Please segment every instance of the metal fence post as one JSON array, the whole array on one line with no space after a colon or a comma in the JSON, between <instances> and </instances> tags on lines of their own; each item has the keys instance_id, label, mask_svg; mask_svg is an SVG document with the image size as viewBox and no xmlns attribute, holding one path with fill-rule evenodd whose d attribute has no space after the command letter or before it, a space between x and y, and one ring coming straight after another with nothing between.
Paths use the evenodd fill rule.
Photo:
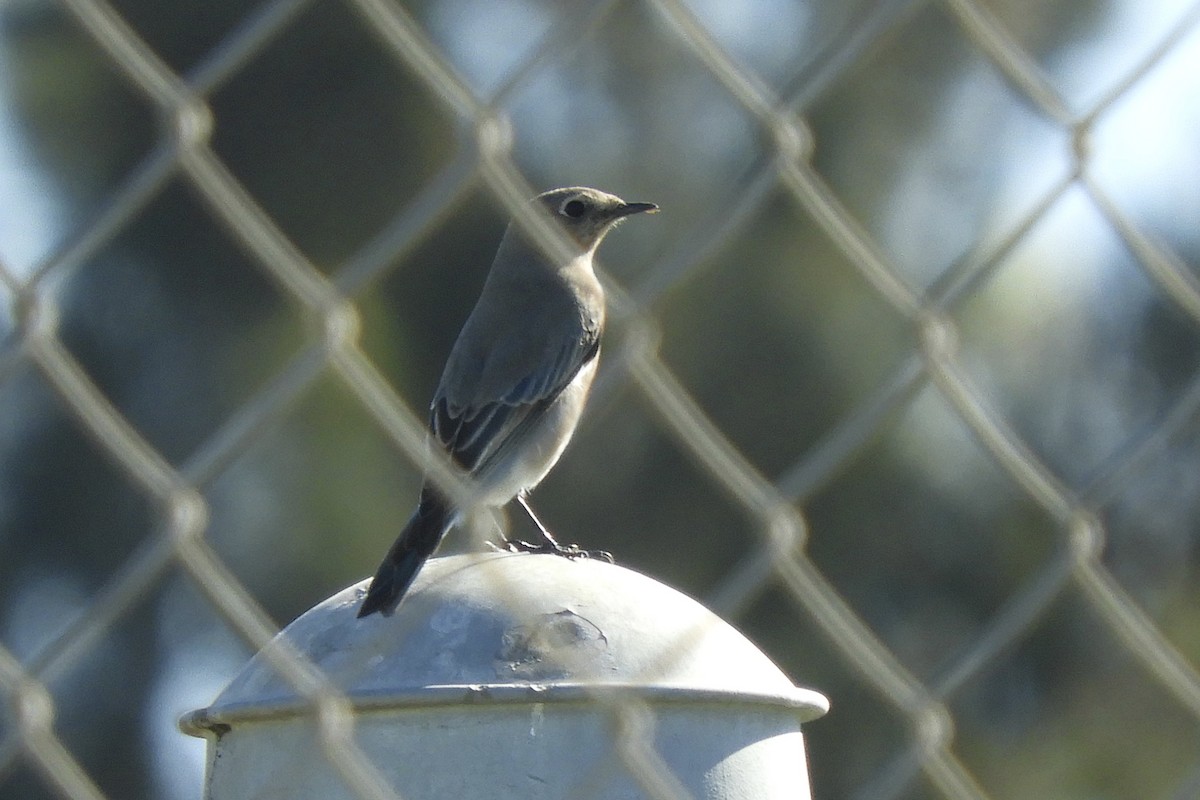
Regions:
<instances>
[{"instance_id":1,"label":"metal fence post","mask_svg":"<svg viewBox=\"0 0 1200 800\"><path fill-rule=\"evenodd\" d=\"M596 562L572 562L554 556L496 555L443 557L429 562L395 617L354 618L364 585L349 587L301 616L280 634L332 681L350 703L358 745L402 798L639 798L644 797L747 798L808 798L810 794L801 724L826 713L829 701L813 690L798 688L746 638L694 600L636 572ZM210 707L189 714L182 723L187 732L209 739L206 798L351 798L354 794L321 752L318 717L259 653ZM505 588L519 584L525 602L513 605Z\"/></svg>"}]
</instances>

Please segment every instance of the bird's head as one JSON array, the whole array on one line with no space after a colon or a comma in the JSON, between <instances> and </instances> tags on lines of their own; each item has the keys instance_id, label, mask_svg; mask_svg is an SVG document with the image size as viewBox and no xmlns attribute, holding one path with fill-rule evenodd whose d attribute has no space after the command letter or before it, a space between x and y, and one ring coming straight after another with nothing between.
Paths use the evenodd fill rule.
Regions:
<instances>
[{"instance_id":1,"label":"bird's head","mask_svg":"<svg viewBox=\"0 0 1200 800\"><path fill-rule=\"evenodd\" d=\"M568 187L549 191L537 196L535 200L542 203L546 209L585 250L592 251L597 247L607 233L626 217L640 213L655 213L659 207L652 203L637 202L629 203L616 196L589 187Z\"/></svg>"}]
</instances>

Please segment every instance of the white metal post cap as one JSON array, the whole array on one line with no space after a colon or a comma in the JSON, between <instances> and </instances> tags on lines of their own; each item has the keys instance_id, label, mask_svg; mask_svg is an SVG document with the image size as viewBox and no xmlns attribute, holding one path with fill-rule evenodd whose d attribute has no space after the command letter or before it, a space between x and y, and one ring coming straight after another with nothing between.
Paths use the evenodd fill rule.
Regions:
<instances>
[{"instance_id":1,"label":"white metal post cap","mask_svg":"<svg viewBox=\"0 0 1200 800\"><path fill-rule=\"evenodd\" d=\"M462 797L571 797L585 780L596 798L633 798L646 796L616 753L614 715L631 703L651 713L648 743L696 797L807 797L808 783L800 725L827 712L829 702L817 692L798 687L745 637L693 599L634 571L600 562L538 555L484 554L430 559L394 617L354 618L366 582L342 591L302 615L280 634L350 700L355 712L355 740L405 798ZM210 740L209 797L247 797L353 797L320 751L309 702L300 697L260 652L209 707L185 716L182 729ZM721 780L723 794L710 792L714 775L737 775L751 793L732 792L737 781ZM266 794L282 787L263 780L270 773L300 794ZM513 780L513 793L496 793L497 781Z\"/></svg>"}]
</instances>

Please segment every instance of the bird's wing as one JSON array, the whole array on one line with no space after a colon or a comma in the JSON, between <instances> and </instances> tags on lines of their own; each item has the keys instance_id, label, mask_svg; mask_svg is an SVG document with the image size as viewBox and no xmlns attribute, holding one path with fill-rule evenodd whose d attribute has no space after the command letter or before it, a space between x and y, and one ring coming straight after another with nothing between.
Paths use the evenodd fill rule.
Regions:
<instances>
[{"instance_id":1,"label":"bird's wing","mask_svg":"<svg viewBox=\"0 0 1200 800\"><path fill-rule=\"evenodd\" d=\"M577 336L560 338L555 348L528 359L528 368L514 368L511 363L499 369L490 368L487 363L477 365L477 380L471 382L473 391L464 390L460 383L449 383L444 378L431 407L430 426L434 436L462 468L478 475L512 447L524 441L524 432L535 425L550 405L584 367L598 355L600 338L598 330L581 326ZM493 361L505 358L502 352L490 354Z\"/></svg>"}]
</instances>

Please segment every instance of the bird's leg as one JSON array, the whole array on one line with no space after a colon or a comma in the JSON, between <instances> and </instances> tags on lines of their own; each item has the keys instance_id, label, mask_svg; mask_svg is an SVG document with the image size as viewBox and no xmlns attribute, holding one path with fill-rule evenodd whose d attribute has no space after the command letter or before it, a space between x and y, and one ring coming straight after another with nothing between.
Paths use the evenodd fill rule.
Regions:
<instances>
[{"instance_id":1,"label":"bird's leg","mask_svg":"<svg viewBox=\"0 0 1200 800\"><path fill-rule=\"evenodd\" d=\"M492 551L499 552L511 552L509 545L509 541L506 535L506 525L501 523L498 513L494 512L489 515L495 532L496 538L499 544L491 539L484 539L483 544Z\"/></svg>"},{"instance_id":2,"label":"bird's leg","mask_svg":"<svg viewBox=\"0 0 1200 800\"><path fill-rule=\"evenodd\" d=\"M529 502L528 493L523 490L517 494L516 498L535 525L546 542L540 545L518 540L511 540L506 543L507 549L514 552L549 553L570 558L594 558L613 563L614 559L610 553L600 550L584 550L575 544L561 545L554 537L533 510Z\"/></svg>"},{"instance_id":3,"label":"bird's leg","mask_svg":"<svg viewBox=\"0 0 1200 800\"><path fill-rule=\"evenodd\" d=\"M534 511L529 501L528 494L524 489L515 496L517 500L527 514L549 546L556 552L562 552L565 548L560 545Z\"/></svg>"}]
</instances>

